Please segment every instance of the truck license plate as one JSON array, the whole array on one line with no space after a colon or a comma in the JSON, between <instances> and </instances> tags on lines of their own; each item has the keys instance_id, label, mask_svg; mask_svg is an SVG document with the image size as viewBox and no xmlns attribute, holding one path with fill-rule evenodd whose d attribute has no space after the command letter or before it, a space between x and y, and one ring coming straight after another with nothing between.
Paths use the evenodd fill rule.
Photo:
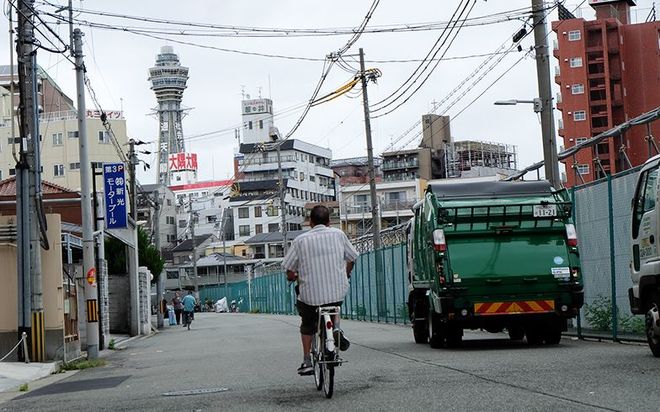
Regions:
<instances>
[{"instance_id":1,"label":"truck license plate","mask_svg":"<svg viewBox=\"0 0 660 412\"><path fill-rule=\"evenodd\" d=\"M533 208L533 216L536 217L553 217L557 216L557 210L556 205L534 205Z\"/></svg>"}]
</instances>

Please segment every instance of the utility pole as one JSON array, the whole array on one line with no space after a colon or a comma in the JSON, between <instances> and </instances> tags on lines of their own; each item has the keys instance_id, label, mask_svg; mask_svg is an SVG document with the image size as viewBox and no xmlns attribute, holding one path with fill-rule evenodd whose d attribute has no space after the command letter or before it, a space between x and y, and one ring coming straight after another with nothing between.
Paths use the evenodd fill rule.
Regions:
<instances>
[{"instance_id":1,"label":"utility pole","mask_svg":"<svg viewBox=\"0 0 660 412\"><path fill-rule=\"evenodd\" d=\"M226 255L225 228L227 217L226 215L229 208L225 208L223 212L222 230L221 234L223 247L223 260L224 282L224 292L226 298L227 296L227 270Z\"/></svg>"},{"instance_id":2,"label":"utility pole","mask_svg":"<svg viewBox=\"0 0 660 412\"><path fill-rule=\"evenodd\" d=\"M154 230L154 242L160 258L161 255L160 228L160 219L161 207L159 190L158 186L154 191L154 218L153 222ZM163 277L163 270L158 275L156 286L157 291L157 328L162 329L164 326L164 317L162 305L164 280Z\"/></svg>"},{"instance_id":3,"label":"utility pole","mask_svg":"<svg viewBox=\"0 0 660 412\"><path fill-rule=\"evenodd\" d=\"M35 156L35 138L38 139L38 120L36 84L36 53L34 33L34 0L20 0L18 4L18 24L17 55L20 101L19 107L20 117L20 156L16 165L17 175L17 265L19 292L18 296L19 308L19 337L24 331L30 339L33 360L39 361L39 349L43 348L43 327L39 328L35 321L39 309L33 305L33 287L39 290L33 282L42 280L34 276L35 261L41 250L39 243L36 249L32 248L32 231L35 215L34 190L35 176L33 172L38 160ZM27 356L24 352L23 359Z\"/></svg>"},{"instance_id":4,"label":"utility pole","mask_svg":"<svg viewBox=\"0 0 660 412\"><path fill-rule=\"evenodd\" d=\"M547 180L557 189L561 187L561 182L559 174L557 151L555 133L552 95L549 59L549 50L547 41L546 14L543 0L532 0L532 9L534 29L535 47L535 52L537 68L537 75L539 94L541 101L541 119L545 174Z\"/></svg>"},{"instance_id":5,"label":"utility pole","mask_svg":"<svg viewBox=\"0 0 660 412\"><path fill-rule=\"evenodd\" d=\"M363 103L365 126L367 149L368 166L372 212L372 218L373 248L375 256L375 264L377 303L378 311L379 315L386 315L386 291L385 280L381 250L380 227L381 226L378 200L376 186L376 182L370 120L370 113L367 90L367 78L365 70L364 55L363 49L359 48L360 66L360 74L362 87Z\"/></svg>"},{"instance_id":6,"label":"utility pole","mask_svg":"<svg viewBox=\"0 0 660 412\"><path fill-rule=\"evenodd\" d=\"M282 232L283 240L283 253L285 257L288 250L287 237L287 232L286 209L285 194L286 192L284 187L282 170L281 157L281 142L276 142L278 169L278 180L280 203Z\"/></svg>"},{"instance_id":7,"label":"utility pole","mask_svg":"<svg viewBox=\"0 0 660 412\"><path fill-rule=\"evenodd\" d=\"M139 269L139 254L137 216L137 191L136 168L139 162L135 146L144 143L129 139L129 149L128 158L129 162L130 190L130 198L131 204L130 215L133 221L134 229L134 233L133 237L134 241L135 252L132 257L129 253L129 257L133 262L132 266L129 263L129 282L130 304L130 332L132 336L136 336L140 334L141 328L140 324L139 279L138 273Z\"/></svg>"},{"instance_id":8,"label":"utility pole","mask_svg":"<svg viewBox=\"0 0 660 412\"><path fill-rule=\"evenodd\" d=\"M87 311L87 335L87 351L88 359L96 359L99 355L98 302L98 296L94 252L94 244L92 214L92 201L90 196L92 175L91 164L89 160L86 127L86 114L84 80L85 67L83 62L82 39L83 34L79 29L75 29L73 34L77 92L79 143L80 173L81 185L81 203L83 242L83 273L85 277L84 288Z\"/></svg>"},{"instance_id":9,"label":"utility pole","mask_svg":"<svg viewBox=\"0 0 660 412\"><path fill-rule=\"evenodd\" d=\"M197 256L197 248L195 236L195 215L193 211L192 202L193 204L192 197L189 200L190 224L191 228L192 248L193 277L193 282L195 294L195 298L198 299L199 297L199 293L197 277L197 262L196 264Z\"/></svg>"},{"instance_id":10,"label":"utility pole","mask_svg":"<svg viewBox=\"0 0 660 412\"><path fill-rule=\"evenodd\" d=\"M105 233L104 229L105 217L104 203L103 196L97 191L96 180L98 176L103 176L103 171L97 171L92 165L92 189L95 214L94 213L95 231L95 235L97 243L96 249L97 253L96 260L98 292L98 312L99 346L99 350L105 349L105 331L109 330L109 326L105 321L105 315L107 314L108 294L108 290L107 263L105 257Z\"/></svg>"}]
</instances>

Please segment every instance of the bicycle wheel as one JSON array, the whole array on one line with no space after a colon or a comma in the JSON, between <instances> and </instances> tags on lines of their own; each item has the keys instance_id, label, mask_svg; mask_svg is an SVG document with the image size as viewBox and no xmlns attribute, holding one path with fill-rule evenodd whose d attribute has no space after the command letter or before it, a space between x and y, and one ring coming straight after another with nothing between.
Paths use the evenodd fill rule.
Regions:
<instances>
[{"instance_id":1,"label":"bicycle wheel","mask_svg":"<svg viewBox=\"0 0 660 412\"><path fill-rule=\"evenodd\" d=\"M320 337L317 332L314 336L312 343L312 348L311 353L314 370L314 374L316 389L320 391L323 387L324 379L322 368L322 364L318 363L321 359L320 355L319 346Z\"/></svg>"},{"instance_id":2,"label":"bicycle wheel","mask_svg":"<svg viewBox=\"0 0 660 412\"><path fill-rule=\"evenodd\" d=\"M328 363L322 364L323 374L323 387L324 393L326 398L331 398L333 394L334 378L334 373L335 369L333 364Z\"/></svg>"}]
</instances>

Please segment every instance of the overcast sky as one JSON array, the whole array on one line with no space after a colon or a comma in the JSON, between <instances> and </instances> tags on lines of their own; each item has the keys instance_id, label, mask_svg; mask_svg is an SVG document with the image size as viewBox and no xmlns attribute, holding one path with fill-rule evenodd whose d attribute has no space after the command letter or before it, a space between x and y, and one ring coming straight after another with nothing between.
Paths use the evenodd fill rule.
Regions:
<instances>
[{"instance_id":1,"label":"overcast sky","mask_svg":"<svg viewBox=\"0 0 660 412\"><path fill-rule=\"evenodd\" d=\"M151 148L155 153L158 123L149 113L157 105L148 81L148 70L162 45L171 45L189 71L188 87L184 94L183 104L191 109L183 124L187 150L199 153L200 179L224 179L232 176L232 158L236 142L232 129L240 125L242 90L253 98L259 96L273 98L275 113L308 100L321 74L323 63L252 56L207 49L122 32L83 27L88 74L104 110L124 108L130 138L154 142ZM296 28L357 27L371 4L371 0L295 1L162 0L138 1L116 0L109 2L73 1L77 8L173 20L241 26ZM535 59L528 57L522 61L450 125L455 140L471 139L499 142L518 146L520 168L542 159L539 121L529 105L494 106L493 102L500 99L531 99L537 95ZM435 31L364 34L348 53L357 54L359 46L364 48L368 67L378 67L383 73L376 85L369 84L369 101L375 102L387 96L409 76L418 63L370 63L374 60L421 59L430 49L441 32ZM293 137L330 148L334 158L366 156L361 98L342 97L314 108ZM405 104L393 113L372 121L375 153L379 153L430 110L433 101L440 101L486 58L485 57L442 61L421 89ZM171 37L178 40L242 51L319 58L342 47L350 36L338 36L293 38ZM456 0L403 1L381 0L368 27L394 24L448 21L460 1ZM445 57L492 53L504 43L511 44L511 35L523 26L521 19L501 23L463 28ZM75 75L71 64L58 55L39 50L38 61L75 101ZM446 114L454 116L523 55L515 52L510 54ZM482 16L530 6L531 0L478 0L469 17ZM328 77L321 94L327 93L347 81L352 76L336 65ZM149 23L81 14L78 18L115 25L145 26ZM276 124L283 134L289 131L299 115L297 111L276 118ZM155 157L144 156L154 167L139 178L144 183L155 182ZM639 0L639 20L646 16L652 0ZM68 26L52 26L65 39L68 35ZM8 41L3 41L0 48L8 63ZM582 10L585 18L591 18L592 12L585 3ZM193 136L220 130L230 130L201 138ZM531 34L522 43L526 49L534 42ZM566 6L572 11L580 1L570 1ZM37 0L37 8L52 11Z\"/></svg>"}]
</instances>

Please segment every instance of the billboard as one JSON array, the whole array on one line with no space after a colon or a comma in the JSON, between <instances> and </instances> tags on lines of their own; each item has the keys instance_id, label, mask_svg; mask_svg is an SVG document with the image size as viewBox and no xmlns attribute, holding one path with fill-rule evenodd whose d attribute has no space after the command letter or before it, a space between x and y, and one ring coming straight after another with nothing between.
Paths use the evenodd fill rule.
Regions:
<instances>
[{"instance_id":1,"label":"billboard","mask_svg":"<svg viewBox=\"0 0 660 412\"><path fill-rule=\"evenodd\" d=\"M197 153L188 153L182 152L180 153L170 154L168 160L168 167L170 171L178 171L189 170L196 171L198 168Z\"/></svg>"},{"instance_id":2,"label":"billboard","mask_svg":"<svg viewBox=\"0 0 660 412\"><path fill-rule=\"evenodd\" d=\"M109 229L127 228L127 213L125 167L124 163L104 163L103 168L104 191L105 205L105 227Z\"/></svg>"}]
</instances>

